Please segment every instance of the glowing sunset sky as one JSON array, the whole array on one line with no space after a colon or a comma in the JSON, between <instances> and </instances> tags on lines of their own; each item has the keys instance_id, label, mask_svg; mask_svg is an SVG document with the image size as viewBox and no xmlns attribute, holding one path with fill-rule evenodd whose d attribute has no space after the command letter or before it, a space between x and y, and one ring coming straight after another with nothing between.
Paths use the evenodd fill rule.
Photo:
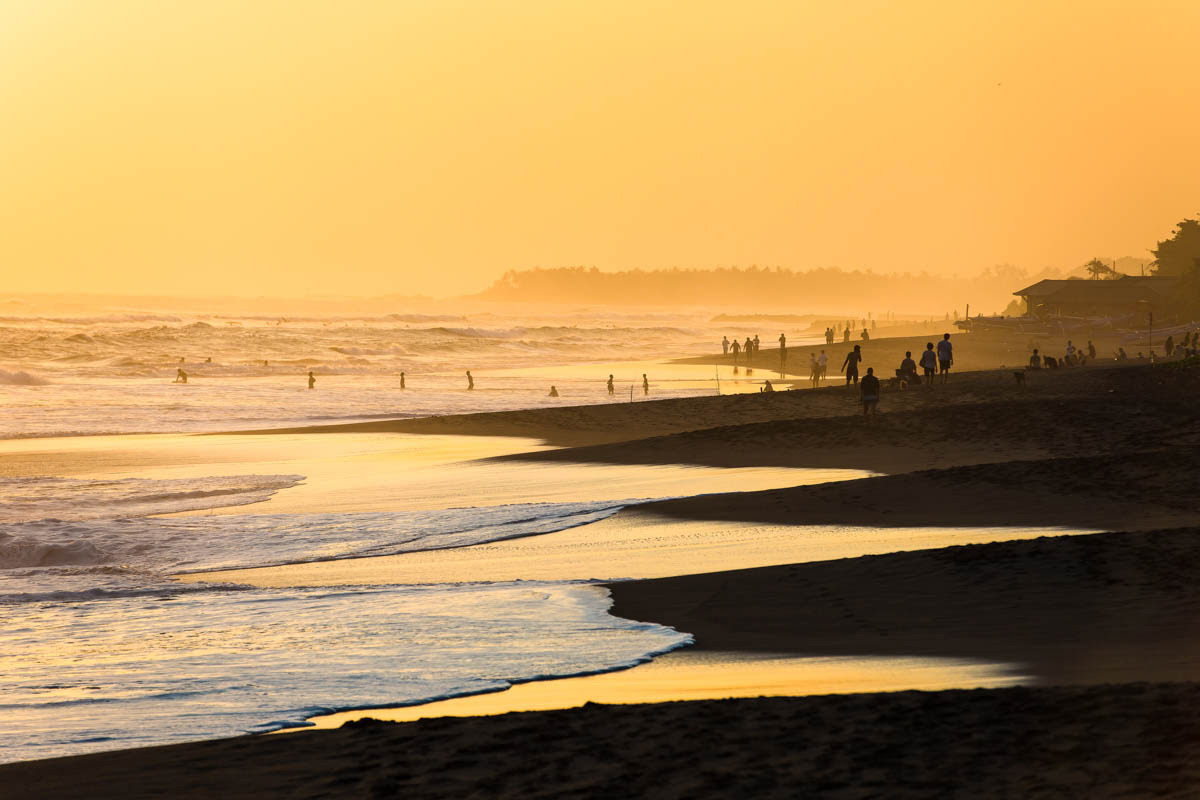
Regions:
<instances>
[{"instance_id":1,"label":"glowing sunset sky","mask_svg":"<svg viewBox=\"0 0 1200 800\"><path fill-rule=\"evenodd\" d=\"M972 273L992 263L1075 266L1095 255L1140 255L1184 216L1200 212L1199 3L988 0L981 2L811 2L803 0L552 2L548 0L267 1L7 0L0 5L0 268L4 289L257 294L416 292L443 294L480 289L505 269L538 265L693 266L768 264Z\"/></svg>"}]
</instances>

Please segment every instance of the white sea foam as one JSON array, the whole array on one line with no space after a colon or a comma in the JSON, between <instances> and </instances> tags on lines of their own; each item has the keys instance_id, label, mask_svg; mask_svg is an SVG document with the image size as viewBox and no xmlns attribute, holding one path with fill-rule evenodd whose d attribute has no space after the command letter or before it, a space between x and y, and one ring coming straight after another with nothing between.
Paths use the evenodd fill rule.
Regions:
<instances>
[{"instance_id":1,"label":"white sea foam","mask_svg":"<svg viewBox=\"0 0 1200 800\"><path fill-rule=\"evenodd\" d=\"M0 760L17 760L270 730L299 723L320 712L385 704L408 704L504 688L513 682L612 670L632 665L691 640L669 628L610 617L604 592L586 585L537 583L286 589L260 589L226 583L177 583L169 573L379 555L466 545L550 532L605 518L621 508L618 502L526 504L413 512L165 517L147 515L263 499L300 481L300 476L239 475L175 480L8 479L0 489L0 603L6 623L0 627L0 719Z\"/></svg>"}]
</instances>

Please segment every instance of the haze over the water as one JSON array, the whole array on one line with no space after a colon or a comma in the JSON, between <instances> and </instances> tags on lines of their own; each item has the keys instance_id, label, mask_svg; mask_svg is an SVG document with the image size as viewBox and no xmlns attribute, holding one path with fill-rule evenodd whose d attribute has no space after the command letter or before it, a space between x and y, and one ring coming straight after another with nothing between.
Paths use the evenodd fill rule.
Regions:
<instances>
[{"instance_id":1,"label":"haze over the water","mask_svg":"<svg viewBox=\"0 0 1200 800\"><path fill-rule=\"evenodd\" d=\"M1194 193L1200 163L1195 44L1200 5L1190 0L1112 3L1013 0L826 3L762 0L735 3L620 0L605 3L513 2L203 2L41 0L0 4L0 100L7 121L0 131L0 262L8 290L182 294L453 294L481 290L506 269L580 264L611 268L750 264L972 274L991 264L1072 267L1095 255L1140 255L1178 219L1196 213Z\"/></svg>"}]
</instances>

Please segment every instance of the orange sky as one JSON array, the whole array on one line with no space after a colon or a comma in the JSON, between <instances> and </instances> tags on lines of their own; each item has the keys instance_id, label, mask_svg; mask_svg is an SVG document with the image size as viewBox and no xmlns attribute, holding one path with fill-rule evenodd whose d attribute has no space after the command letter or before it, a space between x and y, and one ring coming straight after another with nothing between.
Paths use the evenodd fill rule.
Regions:
<instances>
[{"instance_id":1,"label":"orange sky","mask_svg":"<svg viewBox=\"0 0 1200 800\"><path fill-rule=\"evenodd\" d=\"M157 0L7 0L0 10L0 291L73 290L188 294L451 293L480 289L508 268L583 264L600 266L829 265L969 274L993 263L1075 266L1093 256L1140 255L1184 216L1200 212L1199 3L999 0L886 2L570 0L208 0L170 4Z\"/></svg>"}]
</instances>

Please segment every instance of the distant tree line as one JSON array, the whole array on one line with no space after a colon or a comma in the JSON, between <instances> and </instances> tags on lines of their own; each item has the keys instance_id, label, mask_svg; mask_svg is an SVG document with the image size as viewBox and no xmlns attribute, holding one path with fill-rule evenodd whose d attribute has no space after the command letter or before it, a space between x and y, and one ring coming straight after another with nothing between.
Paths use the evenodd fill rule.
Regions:
<instances>
[{"instance_id":1,"label":"distant tree line","mask_svg":"<svg viewBox=\"0 0 1200 800\"><path fill-rule=\"evenodd\" d=\"M479 296L490 300L547 303L574 303L615 305L665 305L737 308L786 308L799 312L843 310L857 313L867 309L942 313L972 305L972 312L992 313L1006 306L1015 290L1045 275L1031 275L1016 266L998 265L970 278L933 276L927 273L881 273L826 268L803 271L755 266L702 269L637 269L607 272L591 267L539 268L509 271Z\"/></svg>"}]
</instances>

